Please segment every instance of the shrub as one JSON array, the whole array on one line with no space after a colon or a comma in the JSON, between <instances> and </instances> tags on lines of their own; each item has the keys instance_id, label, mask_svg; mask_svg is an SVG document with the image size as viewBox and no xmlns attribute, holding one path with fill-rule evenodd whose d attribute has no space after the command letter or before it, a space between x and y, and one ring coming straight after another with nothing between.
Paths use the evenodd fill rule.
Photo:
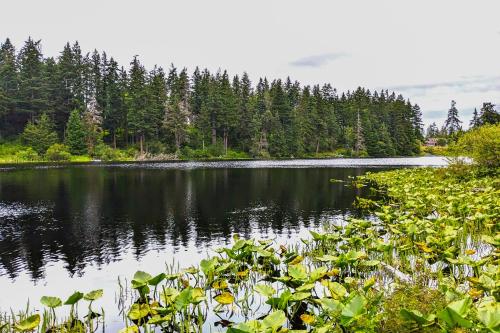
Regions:
<instances>
[{"instance_id":1,"label":"shrub","mask_svg":"<svg viewBox=\"0 0 500 333\"><path fill-rule=\"evenodd\" d=\"M39 156L37 152L31 147L29 147L27 148L19 151L15 154L16 160L21 161L34 161L39 160Z\"/></svg>"},{"instance_id":2,"label":"shrub","mask_svg":"<svg viewBox=\"0 0 500 333\"><path fill-rule=\"evenodd\" d=\"M500 124L495 125L485 125L468 132L461 136L452 149L458 154L461 153L473 158L475 163L481 166L492 167L500 167Z\"/></svg>"},{"instance_id":3,"label":"shrub","mask_svg":"<svg viewBox=\"0 0 500 333\"><path fill-rule=\"evenodd\" d=\"M49 117L45 113L35 122L29 122L26 126L22 135L22 138L25 143L32 147L36 150L38 154L42 154L46 152L47 149L58 141L58 138L56 133L53 129L52 123Z\"/></svg>"},{"instance_id":4,"label":"shrub","mask_svg":"<svg viewBox=\"0 0 500 333\"><path fill-rule=\"evenodd\" d=\"M95 147L94 156L95 157L101 160L106 161L118 160L123 158L122 154L118 150L114 149L103 143L100 143Z\"/></svg>"},{"instance_id":5,"label":"shrub","mask_svg":"<svg viewBox=\"0 0 500 333\"><path fill-rule=\"evenodd\" d=\"M45 154L46 159L50 161L68 161L71 159L71 155L68 150L68 147L64 145L55 143L57 144L55 144L51 145L47 150Z\"/></svg>"}]
</instances>

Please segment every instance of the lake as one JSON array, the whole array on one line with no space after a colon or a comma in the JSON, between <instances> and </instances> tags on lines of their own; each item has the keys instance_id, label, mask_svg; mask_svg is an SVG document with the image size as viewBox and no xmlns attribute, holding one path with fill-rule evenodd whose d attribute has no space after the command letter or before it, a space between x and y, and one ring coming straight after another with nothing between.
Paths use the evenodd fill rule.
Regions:
<instances>
[{"instance_id":1,"label":"lake","mask_svg":"<svg viewBox=\"0 0 500 333\"><path fill-rule=\"evenodd\" d=\"M155 274L165 270L166 265L174 264L183 267L195 265L213 249L230 243L234 233L244 237L273 238L282 243L289 243L307 237L309 229L319 229L323 225L357 213L351 206L356 196L365 194L366 190L354 189L343 182L331 183L330 179L349 181L351 177L401 166L444 166L447 160L439 157L412 158L251 161L141 163L119 164L94 164L63 166L0 167L0 286L2 293L0 300L0 311L24 308L28 299L35 308L40 308L39 299L42 295L53 295L65 298L77 289L84 292L102 287L106 294L95 307L103 306L107 313L108 330L115 331L122 326L116 309L117 277L130 278L138 268Z\"/></svg>"}]
</instances>

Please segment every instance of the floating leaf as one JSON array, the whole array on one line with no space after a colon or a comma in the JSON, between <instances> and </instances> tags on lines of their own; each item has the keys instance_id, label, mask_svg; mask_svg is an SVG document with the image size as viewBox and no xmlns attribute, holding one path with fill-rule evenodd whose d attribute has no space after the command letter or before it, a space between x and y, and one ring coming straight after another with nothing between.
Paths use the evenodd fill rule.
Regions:
<instances>
[{"instance_id":1,"label":"floating leaf","mask_svg":"<svg viewBox=\"0 0 500 333\"><path fill-rule=\"evenodd\" d=\"M231 304L233 303L235 299L233 295L231 293L227 292L224 292L220 294L216 296L215 295L215 300L219 303L225 305Z\"/></svg>"},{"instance_id":2,"label":"floating leaf","mask_svg":"<svg viewBox=\"0 0 500 333\"><path fill-rule=\"evenodd\" d=\"M134 325L135 326L130 326L122 329L117 333L137 333L139 332L139 328L138 327Z\"/></svg>"},{"instance_id":3,"label":"floating leaf","mask_svg":"<svg viewBox=\"0 0 500 333\"><path fill-rule=\"evenodd\" d=\"M258 285L254 286L254 290L258 292L260 294L267 297L272 297L276 292L276 291L272 286L264 284L256 284Z\"/></svg>"}]
</instances>

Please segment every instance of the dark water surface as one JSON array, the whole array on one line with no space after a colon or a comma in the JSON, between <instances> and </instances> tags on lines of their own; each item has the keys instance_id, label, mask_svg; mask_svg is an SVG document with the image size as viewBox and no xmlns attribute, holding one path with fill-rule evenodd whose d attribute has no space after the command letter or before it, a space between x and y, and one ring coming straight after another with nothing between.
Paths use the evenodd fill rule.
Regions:
<instances>
[{"instance_id":1,"label":"dark water surface","mask_svg":"<svg viewBox=\"0 0 500 333\"><path fill-rule=\"evenodd\" d=\"M344 218L353 213L352 202L361 192L341 183L330 183L330 178L348 180L369 170L376 171L403 165L442 165L446 162L439 158L407 158L403 159L366 159L236 162L199 162L72 166L53 168L6 168L0 171L0 286L2 293L0 300L0 311L24 307L28 298L37 306L41 295L55 295L65 298L75 290L87 291L98 288L105 288L105 296L101 302L107 311L113 310L118 276L131 277L136 270L141 269L155 274L164 270L165 264L178 263L182 268L195 264L212 248L229 243L234 232L246 237L276 238L281 242L295 241L308 235L307 229L319 228L326 222Z\"/></svg>"}]
</instances>

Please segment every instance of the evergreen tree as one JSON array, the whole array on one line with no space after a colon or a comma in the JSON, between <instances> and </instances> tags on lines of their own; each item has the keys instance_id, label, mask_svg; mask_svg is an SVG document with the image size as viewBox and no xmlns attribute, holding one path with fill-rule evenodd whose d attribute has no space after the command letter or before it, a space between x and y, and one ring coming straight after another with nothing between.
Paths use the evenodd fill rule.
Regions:
<instances>
[{"instance_id":1,"label":"evergreen tree","mask_svg":"<svg viewBox=\"0 0 500 333\"><path fill-rule=\"evenodd\" d=\"M16 101L18 89L18 78L15 48L7 37L5 42L0 47L0 138L8 131L13 134L17 134L16 128L12 129L12 118L15 114L16 108Z\"/></svg>"},{"instance_id":2,"label":"evergreen tree","mask_svg":"<svg viewBox=\"0 0 500 333\"><path fill-rule=\"evenodd\" d=\"M57 135L53 128L53 124L51 120L48 115L43 113L38 120L33 121L29 120L23 132L22 137L23 141L37 151L37 153L41 155L45 153L47 149L58 141Z\"/></svg>"},{"instance_id":3,"label":"evergreen tree","mask_svg":"<svg viewBox=\"0 0 500 333\"><path fill-rule=\"evenodd\" d=\"M127 96L128 116L127 114L128 129L134 134L134 139L138 139L141 154L144 154L144 142L147 134L151 132L152 128L151 124L148 120L147 113L148 104L146 86L146 72L144 67L140 63L136 55L131 63Z\"/></svg>"},{"instance_id":4,"label":"evergreen tree","mask_svg":"<svg viewBox=\"0 0 500 333\"><path fill-rule=\"evenodd\" d=\"M188 115L187 109L185 109L185 103L182 102L180 97L177 93L170 96L165 112L164 118L163 125L167 131L173 134L176 151L179 151L186 138L187 123Z\"/></svg>"},{"instance_id":5,"label":"evergreen tree","mask_svg":"<svg viewBox=\"0 0 500 333\"><path fill-rule=\"evenodd\" d=\"M491 124L496 124L500 122L500 114L494 109L495 105L491 103L487 102L483 104L479 119L479 123L480 125Z\"/></svg>"},{"instance_id":6,"label":"evergreen tree","mask_svg":"<svg viewBox=\"0 0 500 333\"><path fill-rule=\"evenodd\" d=\"M431 123L433 124L430 124L428 128L427 127L426 136L428 138L434 138L438 136L439 134L439 130L435 122Z\"/></svg>"},{"instance_id":7,"label":"evergreen tree","mask_svg":"<svg viewBox=\"0 0 500 333\"><path fill-rule=\"evenodd\" d=\"M30 120L32 120L39 116L43 111L47 111L47 102L45 99L46 95L43 89L43 65L40 41L34 41L33 39L29 38L21 49L18 56L19 70L19 88L17 100L17 111L24 122Z\"/></svg>"},{"instance_id":8,"label":"evergreen tree","mask_svg":"<svg viewBox=\"0 0 500 333\"><path fill-rule=\"evenodd\" d=\"M477 110L477 108L474 108L473 116L469 124L470 128L475 128L479 126L480 125L480 121L479 116Z\"/></svg>"},{"instance_id":9,"label":"evergreen tree","mask_svg":"<svg viewBox=\"0 0 500 333\"><path fill-rule=\"evenodd\" d=\"M448 112L447 118L444 126L447 132L447 134L452 135L460 131L461 129L461 122L458 117L458 111L456 107L456 103L453 99L451 102L451 106Z\"/></svg>"},{"instance_id":10,"label":"evergreen tree","mask_svg":"<svg viewBox=\"0 0 500 333\"><path fill-rule=\"evenodd\" d=\"M67 123L66 132L65 143L69 148L70 153L76 155L83 155L88 153L86 138L87 138L87 132L79 110L73 110L71 113Z\"/></svg>"}]
</instances>

